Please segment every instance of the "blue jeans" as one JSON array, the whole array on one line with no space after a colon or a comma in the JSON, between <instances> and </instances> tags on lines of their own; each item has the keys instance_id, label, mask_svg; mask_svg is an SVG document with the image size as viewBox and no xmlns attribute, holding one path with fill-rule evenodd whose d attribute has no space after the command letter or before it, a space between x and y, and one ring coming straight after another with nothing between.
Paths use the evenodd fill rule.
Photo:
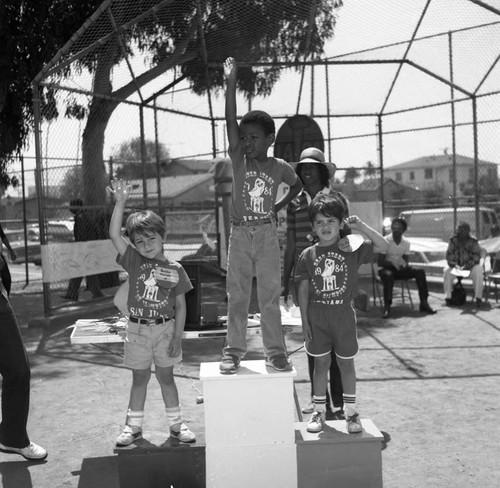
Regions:
<instances>
[{"instance_id":1,"label":"blue jeans","mask_svg":"<svg viewBox=\"0 0 500 488\"><path fill-rule=\"evenodd\" d=\"M9 447L24 448L30 443L26 428L28 419L30 396L30 367L26 350L23 343L18 323L8 299L0 293L0 373L3 378L1 401L2 421L0 425L0 443Z\"/></svg>"},{"instance_id":2,"label":"blue jeans","mask_svg":"<svg viewBox=\"0 0 500 488\"><path fill-rule=\"evenodd\" d=\"M255 272L257 280L257 295L261 318L261 330L264 349L267 358L286 354L286 350L281 321L279 302L281 287L280 264L280 251L276 224L273 222L253 227L232 226L229 240L227 284L228 306L228 320L227 345L223 350L223 355L231 354L243 358L247 351L246 337L249 305L251 297L253 276Z\"/></svg>"}]
</instances>

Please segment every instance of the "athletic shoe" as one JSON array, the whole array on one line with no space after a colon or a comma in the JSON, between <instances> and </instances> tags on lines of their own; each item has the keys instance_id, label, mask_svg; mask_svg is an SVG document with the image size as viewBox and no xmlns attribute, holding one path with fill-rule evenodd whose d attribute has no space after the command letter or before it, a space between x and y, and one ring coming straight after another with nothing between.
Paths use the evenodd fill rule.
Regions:
<instances>
[{"instance_id":1,"label":"athletic shoe","mask_svg":"<svg viewBox=\"0 0 500 488\"><path fill-rule=\"evenodd\" d=\"M138 427L132 427L128 425L125 425L121 434L117 437L116 442L116 447L125 447L130 445L136 441L142 438L142 430Z\"/></svg>"},{"instance_id":2,"label":"athletic shoe","mask_svg":"<svg viewBox=\"0 0 500 488\"><path fill-rule=\"evenodd\" d=\"M348 433L357 433L362 432L362 427L361 423L359 419L359 415L360 414L356 413L351 416L346 416L347 428Z\"/></svg>"},{"instance_id":3,"label":"athletic shoe","mask_svg":"<svg viewBox=\"0 0 500 488\"><path fill-rule=\"evenodd\" d=\"M311 433L317 433L323 430L323 425L325 421L325 412L314 411L307 425L306 430Z\"/></svg>"},{"instance_id":4,"label":"athletic shoe","mask_svg":"<svg viewBox=\"0 0 500 488\"><path fill-rule=\"evenodd\" d=\"M46 458L48 454L47 450L40 446L32 442L25 448L18 448L10 447L0 444L0 450L11 453L15 453L19 454L28 460L42 460Z\"/></svg>"},{"instance_id":5,"label":"athletic shoe","mask_svg":"<svg viewBox=\"0 0 500 488\"><path fill-rule=\"evenodd\" d=\"M223 357L219 365L219 370L221 374L235 374L240 366L240 358L235 355L230 354Z\"/></svg>"},{"instance_id":6,"label":"athletic shoe","mask_svg":"<svg viewBox=\"0 0 500 488\"><path fill-rule=\"evenodd\" d=\"M170 428L170 435L175 438L184 443L192 443L196 441L196 435L190 431L188 427L184 423L180 423Z\"/></svg>"},{"instance_id":7,"label":"athletic shoe","mask_svg":"<svg viewBox=\"0 0 500 488\"><path fill-rule=\"evenodd\" d=\"M292 365L289 359L284 355L277 355L279 356L274 356L268 359L266 363L269 366L280 372L289 371L293 369Z\"/></svg>"}]
</instances>

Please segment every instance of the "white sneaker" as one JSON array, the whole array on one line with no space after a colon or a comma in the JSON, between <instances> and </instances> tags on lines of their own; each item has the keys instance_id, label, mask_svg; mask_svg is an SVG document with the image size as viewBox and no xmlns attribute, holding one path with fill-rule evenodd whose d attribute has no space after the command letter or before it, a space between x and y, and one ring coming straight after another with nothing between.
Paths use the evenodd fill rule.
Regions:
<instances>
[{"instance_id":1,"label":"white sneaker","mask_svg":"<svg viewBox=\"0 0 500 488\"><path fill-rule=\"evenodd\" d=\"M18 448L10 447L0 444L0 449L7 452L11 453L15 453L19 454L28 460L42 460L46 458L48 454L47 450L40 446L32 442L25 448Z\"/></svg>"},{"instance_id":2,"label":"white sneaker","mask_svg":"<svg viewBox=\"0 0 500 488\"><path fill-rule=\"evenodd\" d=\"M325 420L326 414L325 412L314 411L306 427L306 430L311 433L317 433L322 431Z\"/></svg>"},{"instance_id":3,"label":"white sneaker","mask_svg":"<svg viewBox=\"0 0 500 488\"><path fill-rule=\"evenodd\" d=\"M170 435L175 438L184 443L192 443L196 441L196 437L194 433L190 431L188 427L184 423L180 423L170 428ZM176 429L179 428L179 430Z\"/></svg>"},{"instance_id":4,"label":"white sneaker","mask_svg":"<svg viewBox=\"0 0 500 488\"><path fill-rule=\"evenodd\" d=\"M116 442L116 447L125 447L131 445L135 441L142 438L142 430L138 427L132 427L128 425L125 425L121 434L117 437Z\"/></svg>"}]
</instances>

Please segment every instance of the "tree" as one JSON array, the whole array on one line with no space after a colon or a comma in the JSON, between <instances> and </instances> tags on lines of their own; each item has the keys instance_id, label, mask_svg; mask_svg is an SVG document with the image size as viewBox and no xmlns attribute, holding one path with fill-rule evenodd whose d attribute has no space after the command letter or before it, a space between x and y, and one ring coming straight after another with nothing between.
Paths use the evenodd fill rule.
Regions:
<instances>
[{"instance_id":1,"label":"tree","mask_svg":"<svg viewBox=\"0 0 500 488\"><path fill-rule=\"evenodd\" d=\"M364 170L364 176L369 179L373 178L375 177L377 173L377 169L371 161L368 161L367 164L366 168Z\"/></svg>"},{"instance_id":2,"label":"tree","mask_svg":"<svg viewBox=\"0 0 500 488\"><path fill-rule=\"evenodd\" d=\"M100 0L67 0L63 2L54 0L39 0L31 2L10 0L0 0L0 44L2 48L0 56L0 182L4 187L11 183L5 169L13 158L22 152L33 128L33 107L31 83L42 67L52 59L58 51L100 4ZM42 115L49 119L56 116L53 90L43 90L42 95Z\"/></svg>"},{"instance_id":3,"label":"tree","mask_svg":"<svg viewBox=\"0 0 500 488\"><path fill-rule=\"evenodd\" d=\"M157 156L156 145L154 141L148 140L144 140L145 152L144 168L142 163L141 144L141 138L138 137L122 143L112 154L114 165L120 165L115 171L116 178L129 179L140 179L144 175L149 178L157 175L157 167L156 162ZM164 144L159 144L158 151L159 162L164 163L171 159L168 150ZM160 170L165 166L161 165Z\"/></svg>"},{"instance_id":4,"label":"tree","mask_svg":"<svg viewBox=\"0 0 500 488\"><path fill-rule=\"evenodd\" d=\"M67 170L62 182L60 190L60 196L61 198L69 201L74 198L79 198L83 199L82 186L83 182L81 166L74 166Z\"/></svg>"},{"instance_id":5,"label":"tree","mask_svg":"<svg viewBox=\"0 0 500 488\"><path fill-rule=\"evenodd\" d=\"M230 55L246 62L239 71L238 87L249 96L268 94L279 77L279 68L271 66L267 69L252 69L251 65L257 63L272 63L283 59L298 61L307 57L313 59L322 54L325 41L332 37L336 20L335 7L342 5L340 1L319 0L312 3L286 0L237 2L230 0L208 0L204 2L189 0L170 2L155 0L116 0L106 4L107 11L102 12L103 22L108 22L111 16L113 25L129 27L102 39L94 49L86 50L73 67L66 65L59 75L69 77L74 69L92 72L94 92L99 95L92 98L87 109L87 120L82 139L82 163L84 200L90 205L104 204L106 198L103 157L104 135L109 119L121 100L125 100L147 83L173 68L180 69L180 78L188 78L194 93L203 94L209 89L216 90L223 86L223 60ZM126 57L134 54L147 54L150 61L149 69L118 89L113 88L112 69ZM16 143L9 149L19 148L19 140L25 141L30 124L23 124L17 132ZM78 0L67 2L44 0L43 5L78 4ZM64 50L65 57L75 54L76 45L68 43ZM25 109L30 105L27 84L23 89L28 97L16 106ZM51 47L64 36L54 39L49 29L44 29L43 34L48 36ZM311 23L311 5L315 6L314 17L315 23ZM10 154L8 148L0 148L0 155ZM51 17L54 26L61 20ZM75 17L85 9L80 6ZM44 46L42 37L38 35L38 41ZM84 5L88 6L93 3L88 0ZM49 56L42 56L44 63ZM66 110L68 116L74 110ZM149 10L151 15L143 15Z\"/></svg>"},{"instance_id":6,"label":"tree","mask_svg":"<svg viewBox=\"0 0 500 488\"><path fill-rule=\"evenodd\" d=\"M351 167L346 170L344 177L344 182L353 181L359 177L360 175L360 173L358 169Z\"/></svg>"}]
</instances>

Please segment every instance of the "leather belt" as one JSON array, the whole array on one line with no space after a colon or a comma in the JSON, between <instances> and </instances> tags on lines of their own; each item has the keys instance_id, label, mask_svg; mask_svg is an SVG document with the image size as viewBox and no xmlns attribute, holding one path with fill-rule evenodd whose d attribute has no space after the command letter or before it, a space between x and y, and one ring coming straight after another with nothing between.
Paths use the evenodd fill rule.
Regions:
<instances>
[{"instance_id":1,"label":"leather belt","mask_svg":"<svg viewBox=\"0 0 500 488\"><path fill-rule=\"evenodd\" d=\"M253 227L256 226L272 223L274 219L268 218L264 218L266 219L245 220L231 220L232 225L237 226Z\"/></svg>"},{"instance_id":2,"label":"leather belt","mask_svg":"<svg viewBox=\"0 0 500 488\"><path fill-rule=\"evenodd\" d=\"M131 316L129 316L129 320L134 323L138 323L139 324L148 326L160 324L165 323L171 320L175 317L165 317L165 316L154 319L147 319Z\"/></svg>"}]
</instances>

